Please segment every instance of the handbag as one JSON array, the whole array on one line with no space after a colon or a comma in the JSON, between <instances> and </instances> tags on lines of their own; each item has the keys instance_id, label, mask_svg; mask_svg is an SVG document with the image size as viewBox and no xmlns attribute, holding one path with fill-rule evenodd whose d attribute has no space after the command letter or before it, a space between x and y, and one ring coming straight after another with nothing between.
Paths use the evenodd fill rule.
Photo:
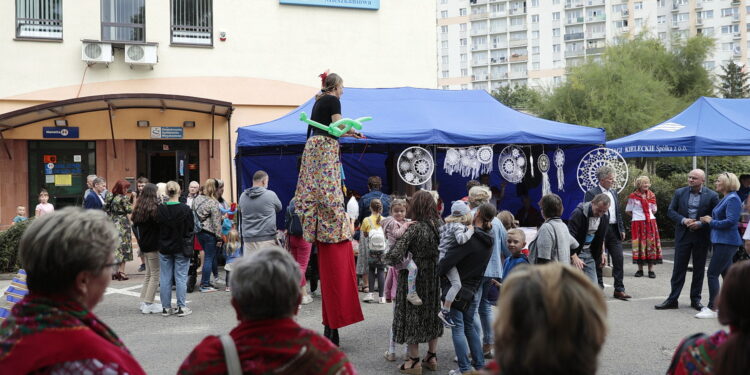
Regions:
<instances>
[{"instance_id":1,"label":"handbag","mask_svg":"<svg viewBox=\"0 0 750 375\"><path fill-rule=\"evenodd\" d=\"M466 286L462 285L456 297L452 303L450 308L454 308L462 312L466 312L469 306L473 301L476 291L473 290Z\"/></svg>"}]
</instances>

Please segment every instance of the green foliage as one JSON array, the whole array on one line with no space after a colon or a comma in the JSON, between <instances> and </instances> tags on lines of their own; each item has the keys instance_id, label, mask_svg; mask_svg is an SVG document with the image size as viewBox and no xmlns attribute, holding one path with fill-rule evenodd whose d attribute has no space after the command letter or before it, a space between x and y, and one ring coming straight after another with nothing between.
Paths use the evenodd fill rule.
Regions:
<instances>
[{"instance_id":1,"label":"green foliage","mask_svg":"<svg viewBox=\"0 0 750 375\"><path fill-rule=\"evenodd\" d=\"M569 71L566 82L540 101L534 112L544 118L564 122L604 128L610 140L628 135L664 121L685 108L701 95L711 95L712 85L702 64L712 44L712 40L700 36L691 38L668 51L660 41L641 34L630 40L623 40L607 48L601 61L590 61Z\"/></svg>"},{"instance_id":2,"label":"green foliage","mask_svg":"<svg viewBox=\"0 0 750 375\"><path fill-rule=\"evenodd\" d=\"M726 66L722 66L723 74L718 76L721 80L718 89L722 97L727 98L744 98L750 96L750 85L748 81L749 72L743 72L742 67L734 63L734 61L730 61Z\"/></svg>"},{"instance_id":3,"label":"green foliage","mask_svg":"<svg viewBox=\"0 0 750 375\"><path fill-rule=\"evenodd\" d=\"M503 86L493 92L492 95L495 99L507 106L517 110L528 110L539 106L542 99L541 93L525 85L517 85L513 86L507 85L508 86Z\"/></svg>"},{"instance_id":4,"label":"green foliage","mask_svg":"<svg viewBox=\"0 0 750 375\"><path fill-rule=\"evenodd\" d=\"M20 267L20 261L18 255L18 245L25 230L34 218L29 219L29 220L15 224L8 229L0 233L0 272L16 272Z\"/></svg>"}]
</instances>

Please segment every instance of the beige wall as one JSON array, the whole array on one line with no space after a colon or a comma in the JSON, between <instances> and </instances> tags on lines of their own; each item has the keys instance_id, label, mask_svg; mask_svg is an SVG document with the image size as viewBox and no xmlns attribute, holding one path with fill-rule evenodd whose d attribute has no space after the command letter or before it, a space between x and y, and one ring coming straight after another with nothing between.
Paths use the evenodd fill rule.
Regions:
<instances>
[{"instance_id":1,"label":"beige wall","mask_svg":"<svg viewBox=\"0 0 750 375\"><path fill-rule=\"evenodd\" d=\"M124 63L122 50L117 50L114 62L107 67L97 65L87 69L81 58L81 39L100 40L100 0L64 0L63 5L63 42L15 41L15 1L0 1L0 49L5 57L0 62L0 98L51 88L80 84L85 74L86 83L170 77L257 77L311 86L318 86L317 75L327 68L342 75L348 87L382 87L409 86L433 88L437 84L435 0L382 0L380 11L282 5L276 0L214 0L214 48L170 47L170 0L146 1L146 41L159 43L159 62L152 71L146 67L131 68ZM225 43L218 40L220 30L229 33Z\"/></svg>"}]
</instances>

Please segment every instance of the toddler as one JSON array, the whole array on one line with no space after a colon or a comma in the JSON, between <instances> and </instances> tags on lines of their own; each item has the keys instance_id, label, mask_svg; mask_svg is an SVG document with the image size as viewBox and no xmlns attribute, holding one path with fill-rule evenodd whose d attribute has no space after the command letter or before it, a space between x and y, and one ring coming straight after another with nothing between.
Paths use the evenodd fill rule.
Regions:
<instances>
[{"instance_id":1,"label":"toddler","mask_svg":"<svg viewBox=\"0 0 750 375\"><path fill-rule=\"evenodd\" d=\"M49 199L49 195L47 189L41 189L40 193L38 198L39 202L35 209L35 215L37 218L42 216L46 214L54 212L54 207L52 204L48 203Z\"/></svg>"},{"instance_id":2,"label":"toddler","mask_svg":"<svg viewBox=\"0 0 750 375\"><path fill-rule=\"evenodd\" d=\"M381 225L382 217L383 205L380 199L372 199L370 205L371 215L364 219L360 229L365 240L364 242L367 249L366 255L367 269L369 271L368 278L370 290L362 301L367 302L374 302L373 292L376 281L378 285L379 303L385 303L384 290L384 265L383 260L387 247L385 235Z\"/></svg>"},{"instance_id":3,"label":"toddler","mask_svg":"<svg viewBox=\"0 0 750 375\"><path fill-rule=\"evenodd\" d=\"M12 220L12 225L29 219L26 217L26 210L25 206L17 206L16 215Z\"/></svg>"},{"instance_id":4,"label":"toddler","mask_svg":"<svg viewBox=\"0 0 750 375\"><path fill-rule=\"evenodd\" d=\"M517 265L525 263L525 264L529 264L527 256L523 253L526 243L525 233L521 230L517 228L513 228L508 231L507 240L508 248L512 255L504 261L503 270L503 277L506 278L509 274Z\"/></svg>"},{"instance_id":5,"label":"toddler","mask_svg":"<svg viewBox=\"0 0 750 375\"><path fill-rule=\"evenodd\" d=\"M446 224L441 227L440 231L439 260L441 260L449 249L465 244L475 232L471 224L473 220L473 216L468 205L462 201L454 201L451 207L451 215L445 219ZM438 315L441 320L446 327L454 327L455 325L451 317L450 312L451 306L461 288L461 283L459 274L456 268L452 267L446 275L451 285L447 293L442 307Z\"/></svg>"},{"instance_id":6,"label":"toddler","mask_svg":"<svg viewBox=\"0 0 750 375\"><path fill-rule=\"evenodd\" d=\"M225 278L226 284L225 291L230 293L230 273L232 269L232 263L243 256L241 252L242 248L241 243L239 239L239 234L237 230L233 227L227 232L227 240L224 248L226 256L226 262L224 267L226 274Z\"/></svg>"}]
</instances>

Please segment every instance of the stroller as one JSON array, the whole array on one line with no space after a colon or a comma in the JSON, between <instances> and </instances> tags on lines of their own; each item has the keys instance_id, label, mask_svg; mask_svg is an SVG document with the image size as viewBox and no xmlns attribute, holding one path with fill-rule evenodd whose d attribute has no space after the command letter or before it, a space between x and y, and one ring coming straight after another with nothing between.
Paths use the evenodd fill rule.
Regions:
<instances>
[{"instance_id":1,"label":"stroller","mask_svg":"<svg viewBox=\"0 0 750 375\"><path fill-rule=\"evenodd\" d=\"M197 282L197 275L201 265L200 253L202 249L196 237L194 237L194 247L193 254L190 260L190 263L188 271L187 286L187 292L192 293L195 289Z\"/></svg>"}]
</instances>

